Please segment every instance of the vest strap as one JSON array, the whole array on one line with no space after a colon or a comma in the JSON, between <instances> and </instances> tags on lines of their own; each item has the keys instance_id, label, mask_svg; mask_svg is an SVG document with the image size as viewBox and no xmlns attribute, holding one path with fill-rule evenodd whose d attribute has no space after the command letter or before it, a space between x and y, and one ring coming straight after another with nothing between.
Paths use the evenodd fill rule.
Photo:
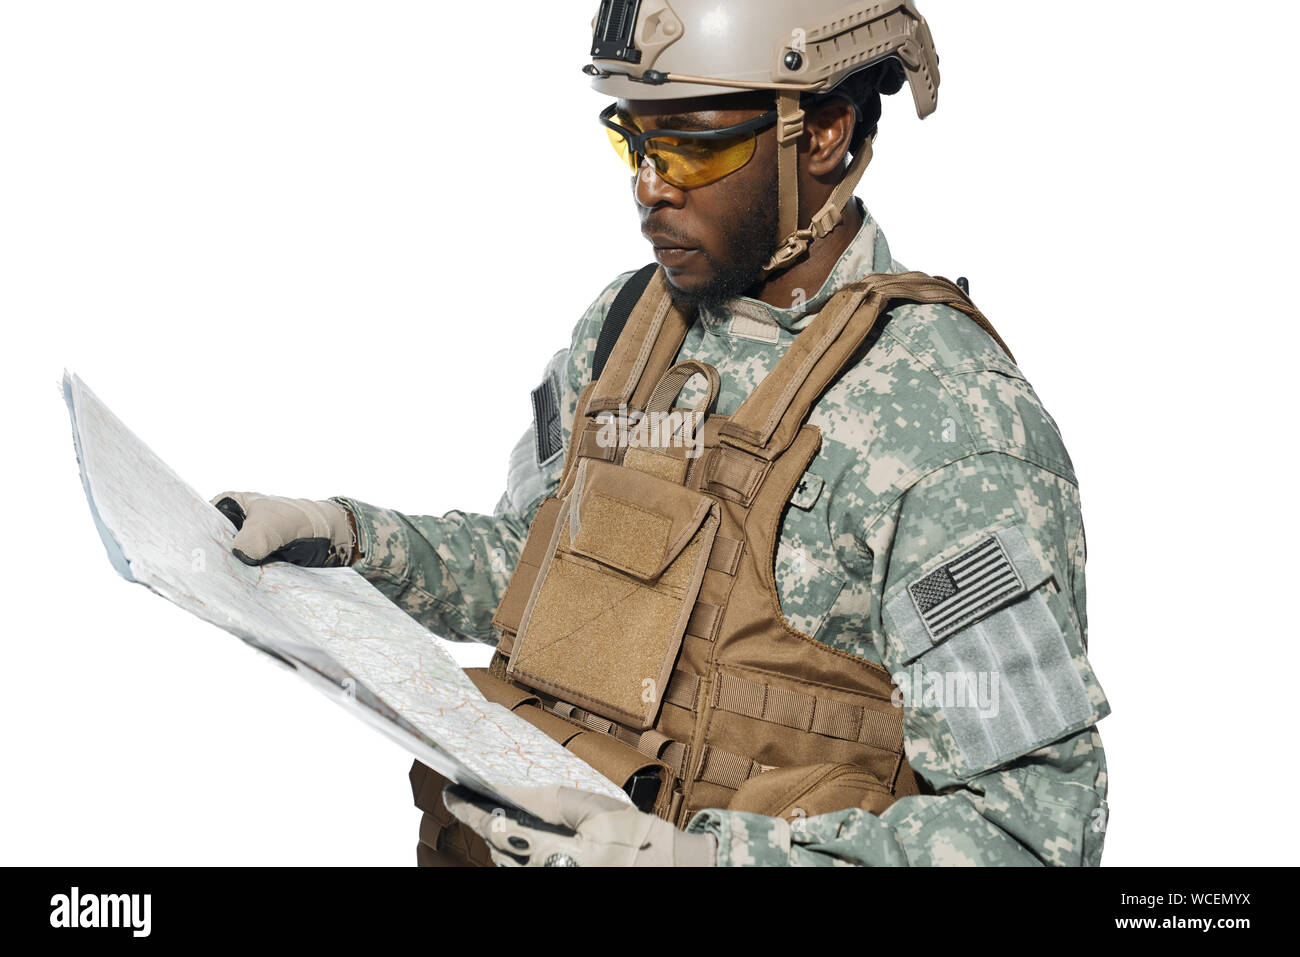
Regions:
<instances>
[{"instance_id":1,"label":"vest strap","mask_svg":"<svg viewBox=\"0 0 1300 957\"><path fill-rule=\"evenodd\" d=\"M610 462L614 461L617 450L613 445L601 444L598 432L584 430L578 440L576 452L579 457L590 458L602 461ZM580 423L574 427L581 427Z\"/></svg>"},{"instance_id":2,"label":"vest strap","mask_svg":"<svg viewBox=\"0 0 1300 957\"><path fill-rule=\"evenodd\" d=\"M947 305L971 317L1011 358L1011 353L992 326L961 288L945 279L916 272L896 274L873 274L842 288L799 335L775 367L720 430L722 440L770 460L788 448L815 403L865 343L889 303L896 300Z\"/></svg>"},{"instance_id":3,"label":"vest strap","mask_svg":"<svg viewBox=\"0 0 1300 957\"><path fill-rule=\"evenodd\" d=\"M674 361L692 321L692 316L673 302L664 270L660 267L651 278L646 290L637 303L613 349L585 409L587 415L608 411L618 411L621 406L640 409L644 407L651 391Z\"/></svg>"},{"instance_id":4,"label":"vest strap","mask_svg":"<svg viewBox=\"0 0 1300 957\"><path fill-rule=\"evenodd\" d=\"M724 606L698 601L693 608L686 627L686 634L710 642L715 642L722 617Z\"/></svg>"},{"instance_id":5,"label":"vest strap","mask_svg":"<svg viewBox=\"0 0 1300 957\"><path fill-rule=\"evenodd\" d=\"M761 485L770 465L769 461L727 446L719 446L710 451L704 474L705 490L721 498L748 506Z\"/></svg>"},{"instance_id":6,"label":"vest strap","mask_svg":"<svg viewBox=\"0 0 1300 957\"><path fill-rule=\"evenodd\" d=\"M657 263L649 263L636 272L619 290L608 310L600 331L592 363L592 382L599 379L607 361L632 312L658 268Z\"/></svg>"},{"instance_id":7,"label":"vest strap","mask_svg":"<svg viewBox=\"0 0 1300 957\"><path fill-rule=\"evenodd\" d=\"M743 541L719 535L715 537L708 561L708 568L718 571L729 576L734 576L738 570L743 547Z\"/></svg>"},{"instance_id":8,"label":"vest strap","mask_svg":"<svg viewBox=\"0 0 1300 957\"><path fill-rule=\"evenodd\" d=\"M674 670L664 697L665 702L694 712L697 708L698 693L701 682L699 676L679 670Z\"/></svg>"},{"instance_id":9,"label":"vest strap","mask_svg":"<svg viewBox=\"0 0 1300 957\"><path fill-rule=\"evenodd\" d=\"M695 780L737 791L746 780L773 768L761 764L751 758L724 751L707 745Z\"/></svg>"},{"instance_id":10,"label":"vest strap","mask_svg":"<svg viewBox=\"0 0 1300 957\"><path fill-rule=\"evenodd\" d=\"M639 752L662 762L672 770L675 778L680 779L684 773L686 746L652 729L642 734L637 746Z\"/></svg>"}]
</instances>

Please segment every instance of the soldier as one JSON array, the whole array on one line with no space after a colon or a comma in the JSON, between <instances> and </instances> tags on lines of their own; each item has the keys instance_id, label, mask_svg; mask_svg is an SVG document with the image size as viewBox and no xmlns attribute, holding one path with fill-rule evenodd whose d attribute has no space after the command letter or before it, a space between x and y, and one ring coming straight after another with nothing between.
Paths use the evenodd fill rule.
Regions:
<instances>
[{"instance_id":1,"label":"soldier","mask_svg":"<svg viewBox=\"0 0 1300 957\"><path fill-rule=\"evenodd\" d=\"M870 160L883 95L909 85L922 118L935 108L939 74L928 27L910 0L844 6L844 0L604 0L594 25L592 86L614 100L600 116L614 149L634 174L633 195L657 264L616 278L587 310L533 392L534 424L512 451L506 493L492 515L409 516L344 497L321 503L228 492L213 500L241 525L234 548L247 563L350 564L401 608L444 637L498 645L492 668L474 678L484 693L540 726L628 789L637 807L568 789L528 789L512 798L558 828L534 827L467 802L417 762L411 780L424 815L420 863L815 865L1097 865L1107 812L1105 757L1095 725L1110 709L1086 658L1085 543L1076 478L1057 428L992 327L960 288L902 268L854 188ZM645 427L650 411L688 410L672 434L697 440L660 448ZM650 687L644 709L629 688Z\"/></svg>"}]
</instances>

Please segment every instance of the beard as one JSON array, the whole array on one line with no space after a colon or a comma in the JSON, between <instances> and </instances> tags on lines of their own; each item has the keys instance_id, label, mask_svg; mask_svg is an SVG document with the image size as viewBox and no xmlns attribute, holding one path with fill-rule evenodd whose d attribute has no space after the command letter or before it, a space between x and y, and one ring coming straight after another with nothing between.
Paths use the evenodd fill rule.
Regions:
<instances>
[{"instance_id":1,"label":"beard","mask_svg":"<svg viewBox=\"0 0 1300 957\"><path fill-rule=\"evenodd\" d=\"M774 163L771 177L762 190L751 191L749 200L731 206L731 213L721 225L721 232L727 237L725 251L718 257L700 249L712 275L708 283L694 290L680 290L671 283L667 284L672 299L679 305L692 308L717 306L744 293L763 280L763 271L778 247L777 231L779 223L777 170Z\"/></svg>"}]
</instances>

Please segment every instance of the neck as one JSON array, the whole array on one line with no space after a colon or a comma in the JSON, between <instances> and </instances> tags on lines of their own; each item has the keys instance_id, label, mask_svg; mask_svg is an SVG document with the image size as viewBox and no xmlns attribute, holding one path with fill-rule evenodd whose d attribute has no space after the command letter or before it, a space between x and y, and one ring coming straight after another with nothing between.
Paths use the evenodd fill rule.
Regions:
<instances>
[{"instance_id":1,"label":"neck","mask_svg":"<svg viewBox=\"0 0 1300 957\"><path fill-rule=\"evenodd\" d=\"M849 198L841 223L826 236L812 243L806 256L793 266L753 286L747 295L776 308L789 309L795 304L813 298L820 289L863 225L863 219L856 200Z\"/></svg>"}]
</instances>

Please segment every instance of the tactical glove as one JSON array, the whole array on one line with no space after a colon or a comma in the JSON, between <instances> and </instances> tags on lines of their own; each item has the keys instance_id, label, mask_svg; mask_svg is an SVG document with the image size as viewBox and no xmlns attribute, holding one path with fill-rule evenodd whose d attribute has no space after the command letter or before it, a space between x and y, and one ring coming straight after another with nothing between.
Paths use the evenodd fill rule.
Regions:
<instances>
[{"instance_id":1,"label":"tactical glove","mask_svg":"<svg viewBox=\"0 0 1300 957\"><path fill-rule=\"evenodd\" d=\"M335 567L351 564L354 556L355 537L350 512L334 502L266 496L248 492L224 492L211 499L212 503L238 530L232 544L233 554L247 565L259 565L280 561L306 567Z\"/></svg>"},{"instance_id":2,"label":"tactical glove","mask_svg":"<svg viewBox=\"0 0 1300 957\"><path fill-rule=\"evenodd\" d=\"M486 841L493 859L500 866L713 866L716 862L716 844L713 836L683 832L668 822L612 798L562 786L507 789L502 793L543 820L535 823L504 809L486 810L481 802L465 800L450 788L442 794L448 810Z\"/></svg>"}]
</instances>

